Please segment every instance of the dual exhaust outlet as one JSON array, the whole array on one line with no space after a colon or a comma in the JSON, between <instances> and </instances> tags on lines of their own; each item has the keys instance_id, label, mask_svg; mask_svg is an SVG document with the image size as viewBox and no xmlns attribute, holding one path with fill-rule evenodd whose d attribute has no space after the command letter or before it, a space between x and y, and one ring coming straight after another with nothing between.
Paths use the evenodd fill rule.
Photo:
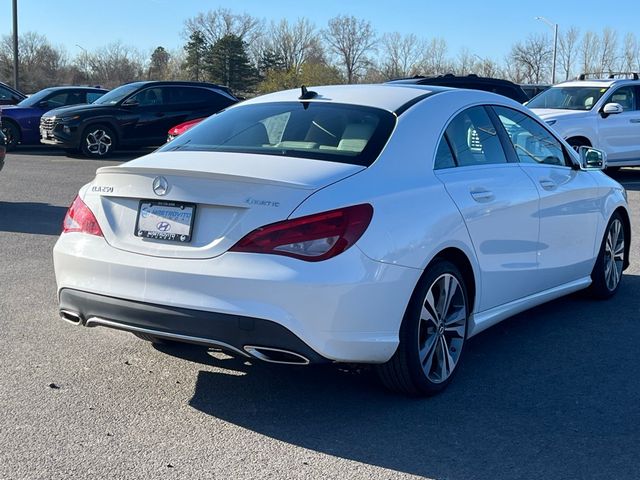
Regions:
<instances>
[{"instance_id":1,"label":"dual exhaust outlet","mask_svg":"<svg viewBox=\"0 0 640 480\"><path fill-rule=\"evenodd\" d=\"M272 363L294 365L306 365L310 364L310 360L304 356L294 352L279 348L249 345L243 347L245 352L254 358L267 362ZM82 326L87 324L86 319L79 313L64 309L59 311L61 319L75 326ZM155 332L151 330L144 329L145 333L173 339L185 338L179 335L173 336L163 332ZM217 342L210 341L212 346L220 346ZM198 343L207 344L206 339L201 339Z\"/></svg>"}]
</instances>

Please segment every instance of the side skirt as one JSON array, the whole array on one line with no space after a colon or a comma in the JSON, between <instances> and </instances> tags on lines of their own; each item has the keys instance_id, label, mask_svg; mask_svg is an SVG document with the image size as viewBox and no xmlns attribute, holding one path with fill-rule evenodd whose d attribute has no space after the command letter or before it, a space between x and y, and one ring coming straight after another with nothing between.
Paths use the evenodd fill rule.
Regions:
<instances>
[{"instance_id":1,"label":"side skirt","mask_svg":"<svg viewBox=\"0 0 640 480\"><path fill-rule=\"evenodd\" d=\"M475 335L507 318L536 306L566 295L583 289L589 286L592 281L590 275L583 278L540 292L491 309L483 312L479 312L472 315L469 320L469 330L468 337Z\"/></svg>"}]
</instances>

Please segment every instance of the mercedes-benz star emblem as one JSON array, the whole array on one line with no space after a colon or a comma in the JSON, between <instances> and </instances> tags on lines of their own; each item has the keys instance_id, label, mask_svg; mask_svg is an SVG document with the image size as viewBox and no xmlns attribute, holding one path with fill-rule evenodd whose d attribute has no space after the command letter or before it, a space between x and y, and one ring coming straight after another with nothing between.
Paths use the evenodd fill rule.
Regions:
<instances>
[{"instance_id":1,"label":"mercedes-benz star emblem","mask_svg":"<svg viewBox=\"0 0 640 480\"><path fill-rule=\"evenodd\" d=\"M169 189L169 185L167 179L161 176L159 176L154 179L152 186L154 193L159 196L165 196Z\"/></svg>"}]
</instances>

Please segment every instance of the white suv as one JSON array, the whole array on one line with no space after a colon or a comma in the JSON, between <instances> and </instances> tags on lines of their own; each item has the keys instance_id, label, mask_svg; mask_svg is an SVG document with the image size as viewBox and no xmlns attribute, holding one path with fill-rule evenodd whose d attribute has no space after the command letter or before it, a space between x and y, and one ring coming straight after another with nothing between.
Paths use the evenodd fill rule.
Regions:
<instances>
[{"instance_id":1,"label":"white suv","mask_svg":"<svg viewBox=\"0 0 640 480\"><path fill-rule=\"evenodd\" d=\"M569 144L575 148L583 145L595 147L606 152L609 168L640 165L640 81L636 72L631 79L611 79L601 80L585 79L585 75L580 75L577 80L558 84L535 97L526 105L531 109L549 125L565 138Z\"/></svg>"}]
</instances>

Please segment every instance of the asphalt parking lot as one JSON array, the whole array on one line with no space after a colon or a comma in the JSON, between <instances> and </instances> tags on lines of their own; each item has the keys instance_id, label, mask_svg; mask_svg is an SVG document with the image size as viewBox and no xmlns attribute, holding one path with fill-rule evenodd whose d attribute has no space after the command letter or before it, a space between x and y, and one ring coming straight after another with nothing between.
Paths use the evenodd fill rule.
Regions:
<instances>
[{"instance_id":1,"label":"asphalt parking lot","mask_svg":"<svg viewBox=\"0 0 640 480\"><path fill-rule=\"evenodd\" d=\"M578 293L519 315L473 338L456 379L442 396L424 400L407 399L383 391L371 371L343 370L331 367L283 367L249 363L197 347L155 347L125 332L74 327L58 319L55 284L51 254L65 212L80 186L91 179L97 167L130 160L142 152L126 153L104 162L68 157L54 150L36 148L9 154L0 176L0 479L118 478L135 479L371 478L498 479L638 479L640 470L640 169L624 169L615 176L628 188L634 227L630 268L626 272L618 296L602 303Z\"/></svg>"}]
</instances>

